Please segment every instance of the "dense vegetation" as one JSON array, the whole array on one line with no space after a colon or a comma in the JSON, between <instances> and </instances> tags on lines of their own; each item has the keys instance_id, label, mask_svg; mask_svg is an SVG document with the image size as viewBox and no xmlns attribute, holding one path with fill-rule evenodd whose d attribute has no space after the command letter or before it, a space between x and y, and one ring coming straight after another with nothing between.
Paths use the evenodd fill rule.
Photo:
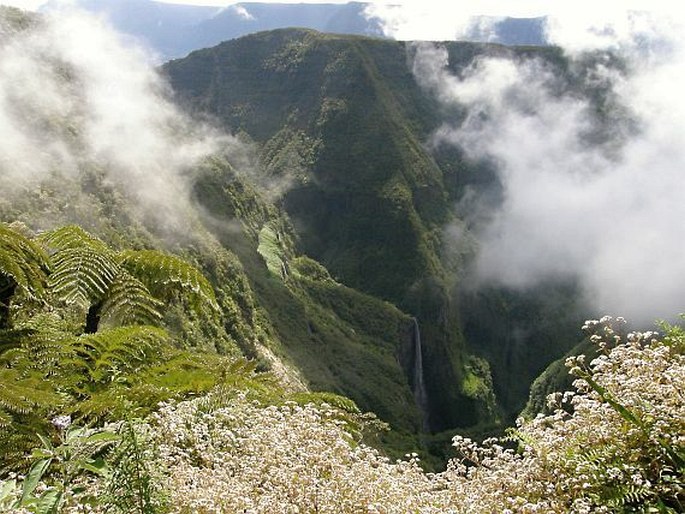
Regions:
<instances>
[{"instance_id":1,"label":"dense vegetation","mask_svg":"<svg viewBox=\"0 0 685 514\"><path fill-rule=\"evenodd\" d=\"M350 397L366 410L376 412L396 430L383 435L383 444L395 455L416 447L423 416L415 404L407 372L411 360L397 357L411 352L413 319L391 304L338 283L321 264L302 254L288 215L254 185L258 173L246 174L244 161L251 162L250 146L229 140L228 149L173 170L175 162L162 156L163 166L154 166L159 156L138 152L143 164L128 160L124 165L138 171L136 176L127 175L105 152L88 153L88 118L82 115L85 82L80 65L61 55L44 55L42 48L31 65L44 70L62 103L59 109L40 111L28 94L17 95L12 110L29 129L73 152L74 162L48 161L49 171L8 186L0 196L0 220L23 222L29 231L51 231L64 224L76 223L112 248L108 260L128 248L140 252L159 249L181 256L202 271L214 288L217 309L198 311L166 300L160 322L173 334L174 347L254 360L260 370L270 369L290 391L330 391ZM143 126L169 154L189 143L187 139L197 136L191 124L171 115L171 127ZM39 21L9 8L2 15L12 29L2 33L0 51L12 46L26 28L45 30ZM156 174L175 182L180 177L192 194L140 181ZM142 100L167 113L174 109L153 89L155 97ZM99 301L87 306L93 322L103 315ZM2 174L14 171L3 163ZM154 188L162 188L162 197L154 195ZM241 147L232 154L230 145ZM152 79L152 89L160 86Z\"/></svg>"},{"instance_id":2,"label":"dense vegetation","mask_svg":"<svg viewBox=\"0 0 685 514\"><path fill-rule=\"evenodd\" d=\"M81 429L67 416L54 417L50 436L41 435L41 448L34 451L31 469L22 481L11 477L1 484L0 505L12 512L51 512L59 506L63 512L376 512L380 513L443 512L681 512L685 506L685 452L682 387L685 380L685 333L678 327L668 327L662 340L652 333L632 333L623 341L611 319L586 323L601 356L588 364L581 355L566 362L577 379L574 391L549 397L554 413L527 421L521 420L505 440L488 439L481 445L458 435L452 440L458 454L441 474L425 474L414 454L394 463L360 441L367 421L342 401L331 397L303 403L269 400L268 387L243 382L222 385L199 399L165 402L156 413L142 420L110 424L102 428Z\"/></svg>"}]
</instances>

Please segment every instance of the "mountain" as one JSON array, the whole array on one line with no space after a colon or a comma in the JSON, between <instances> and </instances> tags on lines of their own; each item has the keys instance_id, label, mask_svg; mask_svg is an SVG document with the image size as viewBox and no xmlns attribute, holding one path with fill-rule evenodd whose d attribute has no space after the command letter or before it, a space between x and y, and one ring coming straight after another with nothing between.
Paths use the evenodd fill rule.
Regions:
<instances>
[{"instance_id":1,"label":"mountain","mask_svg":"<svg viewBox=\"0 0 685 514\"><path fill-rule=\"evenodd\" d=\"M177 101L189 110L209 114L227 130L239 134L256 145L266 179L285 185L277 194L277 203L291 218L302 252L324 265L336 279L347 286L391 303L419 321L429 428L434 431L492 423L515 416L526 404L529 384L552 362L582 339L577 329L582 316L573 284L551 282L525 294L499 289L474 291L463 282L469 262L475 251L474 240L455 207L466 190L497 191L497 178L485 165L468 161L458 150L428 146L431 134L442 124L443 113L435 100L419 87L410 69L413 44L361 37L325 34L301 29L286 29L255 34L190 54L187 58L168 62L163 68L177 96ZM558 48L514 48L476 43L446 43L452 70L464 69L478 56L538 57L573 85L573 73ZM463 237L455 244L450 238L448 227L463 227ZM406 374L410 376L413 361L399 353Z\"/></svg>"},{"instance_id":2,"label":"mountain","mask_svg":"<svg viewBox=\"0 0 685 514\"><path fill-rule=\"evenodd\" d=\"M78 0L74 5L88 12L106 17L116 30L137 38L159 55L161 61L185 55L193 50L215 45L221 42L254 32L285 27L304 27L322 31L354 34L381 35L377 22L367 20L364 15L365 4L354 2L346 4L319 4L239 3L223 8L170 4L148 0ZM59 8L59 2L47 2L41 11L47 12Z\"/></svg>"},{"instance_id":3,"label":"mountain","mask_svg":"<svg viewBox=\"0 0 685 514\"><path fill-rule=\"evenodd\" d=\"M289 215L273 199L273 192L259 190L261 172L251 144L213 131L195 118L185 118L162 95L165 90L146 63L134 62L114 51L101 67L102 53L95 52L94 62L83 50L77 37L75 54L63 24L52 24L14 9L0 8L0 63L12 66L14 75L0 81L0 87L8 101L0 111L0 118L7 129L0 174L6 181L0 196L0 223L22 240L76 223L101 241L93 244L109 256L130 248L136 251L161 250L179 255L197 267L213 285L218 311L185 312L183 306L167 300L160 318L176 349L187 351L214 367L216 355L249 358L260 372L270 371L289 395L308 391L337 392L353 399L363 411L373 411L394 430L381 436L384 447L395 457L420 447L418 439L425 417L414 398L413 369L418 327L412 315L385 301L340 283L321 264L303 254ZM173 392L177 386L187 394L232 374L232 366L219 372L200 366L199 384L181 381L161 388ZM16 287L1 276L0 322L23 304L24 297L15 298ZM80 297L86 311L98 312L101 297L82 292ZM74 20L66 29L72 34L92 30L92 20ZM199 365L186 363L164 374L170 382ZM111 67L115 69L122 96L110 103ZM110 40L92 42L100 52L107 51ZM69 326L78 338L84 330L77 322ZM3 268L13 265L3 252ZM52 42L35 53L30 45L41 45ZM10 256L18 252L9 240ZM90 235L76 239L90 241Z\"/></svg>"},{"instance_id":4,"label":"mountain","mask_svg":"<svg viewBox=\"0 0 685 514\"><path fill-rule=\"evenodd\" d=\"M365 16L366 2L350 2L346 4L297 4L242 2L222 8L161 3L150 0L77 0L74 5L88 12L106 17L116 30L137 38L156 53L161 61L183 56L194 50L215 45L221 42L252 33L279 28L298 27L333 33L373 36L383 36L380 20ZM475 18L469 40L510 44L545 45L544 18L506 18L502 19L483 16ZM59 2L51 0L41 8L46 13L59 7ZM477 28L488 26L487 32Z\"/></svg>"},{"instance_id":5,"label":"mountain","mask_svg":"<svg viewBox=\"0 0 685 514\"><path fill-rule=\"evenodd\" d=\"M583 100L594 121L582 143L595 145L627 119L594 71L621 68L601 51L570 63L559 49L468 43L418 44L290 29L258 33L193 53L162 68L174 91L140 54L130 51L97 20L76 16L49 18L0 6L0 156L0 511L104 511L337 512L500 512L518 507L540 511L682 511L684 329L662 323L663 341L653 332L625 334L625 319L585 321L586 341L573 330L583 313L580 286L568 276L524 290L479 283L473 269L481 219L503 205L505 184L489 159L476 159L467 145L442 144L433 136L448 120L482 122L494 113L438 101L434 86L415 70L422 56L437 56L452 74L468 75L487 56L506 70L532 62L554 88L544 100L553 105L557 94ZM500 432L532 394L525 414L536 415L549 388L568 388L570 367L576 391L552 397L554 413L519 422L506 436L473 441ZM506 108L535 107L508 94ZM538 152L526 144L526 165L538 159Z\"/></svg>"},{"instance_id":6,"label":"mountain","mask_svg":"<svg viewBox=\"0 0 685 514\"><path fill-rule=\"evenodd\" d=\"M497 194L497 177L484 163L473 163L457 150L427 144L445 115L437 101L417 84L410 67L416 45L377 38L326 34L304 29L280 29L239 38L168 63L162 69L173 89L173 100L190 114L181 115L165 95L170 92L148 68L111 51L105 58L66 37L81 30L91 35L92 21L76 20L67 24L26 21L17 10L9 10L3 58L13 65L13 79L0 83L11 107L0 112L10 133L1 172L10 178L0 197L0 220L20 223L37 233L76 223L114 247L174 251L198 266L214 286L221 315L198 318L170 307L164 320L179 346L191 350L249 357L293 390L331 391L351 398L362 410L374 412L394 429L382 437L386 449L396 455L417 447L420 434L459 430L487 431L514 417L526 404L528 387L550 362L563 355L577 342L578 313L572 284L549 284L525 297L509 290L474 291L468 287L468 266L477 248L466 217L456 206L467 190ZM558 49L451 42L446 45L452 70L463 69L479 56L536 57L550 64L573 87L573 72ZM41 39L20 37L25 27L44 31L53 44L17 53L13 37L29 47ZM125 103L111 96L112 68ZM112 40L96 41L107 52ZM560 313L547 324L539 318ZM189 159L203 148L203 159Z\"/></svg>"}]
</instances>

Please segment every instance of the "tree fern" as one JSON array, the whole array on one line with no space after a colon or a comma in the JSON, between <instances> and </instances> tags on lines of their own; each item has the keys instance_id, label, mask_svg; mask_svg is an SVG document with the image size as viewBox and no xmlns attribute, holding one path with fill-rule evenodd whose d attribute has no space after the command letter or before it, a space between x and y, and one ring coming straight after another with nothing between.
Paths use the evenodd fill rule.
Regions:
<instances>
[{"instance_id":1,"label":"tree fern","mask_svg":"<svg viewBox=\"0 0 685 514\"><path fill-rule=\"evenodd\" d=\"M0 223L0 328L10 326L10 304L18 288L29 298L41 297L44 293L49 260L47 255L39 246L19 232L4 223Z\"/></svg>"},{"instance_id":2,"label":"tree fern","mask_svg":"<svg viewBox=\"0 0 685 514\"><path fill-rule=\"evenodd\" d=\"M210 283L199 270L181 258L161 252L152 250L135 251L127 250L119 254L123 266L143 282L156 297L162 300L171 300L174 294L186 299L194 310L199 311L208 307L215 312L219 310L214 291Z\"/></svg>"},{"instance_id":3,"label":"tree fern","mask_svg":"<svg viewBox=\"0 0 685 514\"><path fill-rule=\"evenodd\" d=\"M131 325L153 325L159 323L161 319L161 315L159 311L164 304L153 297L145 285L122 268L110 285L101 309L101 318L104 326Z\"/></svg>"},{"instance_id":4,"label":"tree fern","mask_svg":"<svg viewBox=\"0 0 685 514\"><path fill-rule=\"evenodd\" d=\"M90 234L77 225L68 225L43 234L38 237L39 241L51 249L57 251L69 248L76 248L87 247L102 253L111 253L111 249L100 239Z\"/></svg>"},{"instance_id":5,"label":"tree fern","mask_svg":"<svg viewBox=\"0 0 685 514\"><path fill-rule=\"evenodd\" d=\"M125 326L102 331L95 334L88 334L73 338L66 343L87 371L92 387L109 383L116 374L132 373L149 363L154 353L158 351L160 346L168 343L168 334L162 329L150 326Z\"/></svg>"},{"instance_id":6,"label":"tree fern","mask_svg":"<svg viewBox=\"0 0 685 514\"><path fill-rule=\"evenodd\" d=\"M63 397L57 393L37 374L31 374L27 376L17 370L9 368L0 368L0 450L0 470L6 466L21 466L27 452L35 443L35 432L37 427L47 424L46 413L53 409L58 408L64 403Z\"/></svg>"},{"instance_id":7,"label":"tree fern","mask_svg":"<svg viewBox=\"0 0 685 514\"><path fill-rule=\"evenodd\" d=\"M160 322L160 301L171 301L176 296L187 299L190 306L198 312L209 306L211 310L218 310L218 305L211 285L198 269L180 258L157 251L126 251L116 254L101 240L87 233L78 226L67 226L40 236L40 240L52 253L53 271L49 278L50 289L59 298L68 303L74 303L89 311L86 327L88 332L95 332L101 320L110 326L121 324L151 324Z\"/></svg>"},{"instance_id":8,"label":"tree fern","mask_svg":"<svg viewBox=\"0 0 685 514\"><path fill-rule=\"evenodd\" d=\"M105 243L87 233L77 226L64 227L40 236L40 239L52 253L53 271L49 278L49 285L52 292L59 298L69 303L75 303L86 308L99 301L105 296L109 287L119 272L119 267L112 251Z\"/></svg>"},{"instance_id":9,"label":"tree fern","mask_svg":"<svg viewBox=\"0 0 685 514\"><path fill-rule=\"evenodd\" d=\"M4 413L5 419L10 413L21 414L27 414L37 407L50 407L55 406L61 403L61 397L48 389L40 377L34 376L25 377L16 370L8 368L0 368L0 408Z\"/></svg>"},{"instance_id":10,"label":"tree fern","mask_svg":"<svg viewBox=\"0 0 685 514\"><path fill-rule=\"evenodd\" d=\"M30 296L37 296L43 294L46 281L46 273L49 268L49 259L47 255L39 245L5 223L0 223L0 273L11 279Z\"/></svg>"}]
</instances>

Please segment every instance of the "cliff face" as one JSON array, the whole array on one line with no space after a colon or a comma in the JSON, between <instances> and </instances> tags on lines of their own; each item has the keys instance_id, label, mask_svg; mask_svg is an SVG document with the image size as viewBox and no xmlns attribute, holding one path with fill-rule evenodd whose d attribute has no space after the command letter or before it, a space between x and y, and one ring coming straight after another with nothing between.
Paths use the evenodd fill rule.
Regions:
<instances>
[{"instance_id":1,"label":"cliff face","mask_svg":"<svg viewBox=\"0 0 685 514\"><path fill-rule=\"evenodd\" d=\"M469 257L475 250L467 232L458 245L453 245L445 228L460 223L454 206L469 188L497 190L496 176L485 166L467 161L459 151L428 146L431 134L441 125L444 113L435 100L418 85L411 71L413 44L351 36L326 35L307 30L289 29L255 34L190 54L187 58L168 62L163 68L180 103L191 111L209 114L228 130L254 143L259 155L260 179L292 221L300 250L324 265L342 284L391 303L418 320L422 335L426 397L432 431L494 422L499 416L492 400L490 368L473 364L473 352L494 362L495 387L504 394L507 415L524 406L527 385L548 362L571 344L566 341L532 364L523 356L511 370L514 375L525 367L521 388L507 392L511 379L505 362L488 349L498 337L472 321L460 283ZM527 47L519 49L472 43L446 43L451 70L461 70L481 56L535 56L563 69L564 61L556 49ZM465 309L472 341L465 343L460 309ZM501 308L493 316L500 325L505 315Z\"/></svg>"}]
</instances>

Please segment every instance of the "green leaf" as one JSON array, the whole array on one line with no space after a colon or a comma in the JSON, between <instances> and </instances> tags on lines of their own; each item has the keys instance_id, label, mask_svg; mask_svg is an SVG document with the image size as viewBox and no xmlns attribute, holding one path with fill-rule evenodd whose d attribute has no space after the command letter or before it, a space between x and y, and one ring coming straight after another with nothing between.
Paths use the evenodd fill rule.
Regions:
<instances>
[{"instance_id":1,"label":"green leaf","mask_svg":"<svg viewBox=\"0 0 685 514\"><path fill-rule=\"evenodd\" d=\"M45 459L54 457L54 456L53 452L45 449L40 448L42 449L34 449L31 455L33 459Z\"/></svg>"},{"instance_id":2,"label":"green leaf","mask_svg":"<svg viewBox=\"0 0 685 514\"><path fill-rule=\"evenodd\" d=\"M62 495L62 491L55 488L51 488L43 493L36 504L36 512L39 514L54 514L58 512L58 508Z\"/></svg>"},{"instance_id":3,"label":"green leaf","mask_svg":"<svg viewBox=\"0 0 685 514\"><path fill-rule=\"evenodd\" d=\"M71 225L63 227L42 235L38 238L53 252L52 256L53 270L49 278L48 284L51 290L66 302L76 304L86 308L105 297L108 288L120 270L112 251L103 241L89 234L79 227Z\"/></svg>"},{"instance_id":4,"label":"green leaf","mask_svg":"<svg viewBox=\"0 0 685 514\"><path fill-rule=\"evenodd\" d=\"M119 440L120 436L114 433L105 431L102 431L91 435L84 440L85 443L104 442L114 442Z\"/></svg>"},{"instance_id":5,"label":"green leaf","mask_svg":"<svg viewBox=\"0 0 685 514\"><path fill-rule=\"evenodd\" d=\"M43 435L39 433L36 434L40 440L43 445L45 450L49 450L51 453L54 449L54 448L50 439ZM47 458L51 456L52 455L47 455L43 458Z\"/></svg>"},{"instance_id":6,"label":"green leaf","mask_svg":"<svg viewBox=\"0 0 685 514\"><path fill-rule=\"evenodd\" d=\"M46 281L46 273L49 268L49 258L40 246L7 224L0 223L0 274L10 278L31 297L38 297L43 294Z\"/></svg>"},{"instance_id":7,"label":"green leaf","mask_svg":"<svg viewBox=\"0 0 685 514\"><path fill-rule=\"evenodd\" d=\"M28 500L34 491L52 461L52 457L47 459L42 459L35 462L30 469L24 481L23 486L22 494L20 502L23 503Z\"/></svg>"},{"instance_id":8,"label":"green leaf","mask_svg":"<svg viewBox=\"0 0 685 514\"><path fill-rule=\"evenodd\" d=\"M219 310L214 291L210 283L199 270L184 260L176 256L153 250L136 251L128 250L118 254L123 266L133 275L139 279L159 300L166 301L172 299L174 294L187 299L194 310L200 311L207 307L214 311Z\"/></svg>"},{"instance_id":9,"label":"green leaf","mask_svg":"<svg viewBox=\"0 0 685 514\"><path fill-rule=\"evenodd\" d=\"M81 468L85 470L100 476L106 475L109 470L107 463L101 458L93 460L80 462L79 465Z\"/></svg>"},{"instance_id":10,"label":"green leaf","mask_svg":"<svg viewBox=\"0 0 685 514\"><path fill-rule=\"evenodd\" d=\"M80 438L82 433L85 431L85 428L81 427L74 426L68 430L66 434L65 440L68 444Z\"/></svg>"}]
</instances>

